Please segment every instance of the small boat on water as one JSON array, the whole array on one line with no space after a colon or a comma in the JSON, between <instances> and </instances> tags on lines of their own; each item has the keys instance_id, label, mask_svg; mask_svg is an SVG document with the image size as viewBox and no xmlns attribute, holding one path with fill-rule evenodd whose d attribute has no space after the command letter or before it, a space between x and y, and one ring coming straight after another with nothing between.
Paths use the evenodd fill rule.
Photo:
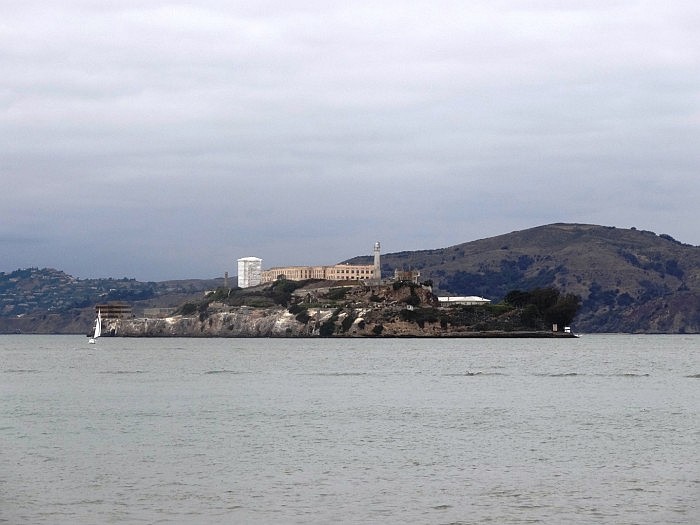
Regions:
<instances>
[{"instance_id":1,"label":"small boat on water","mask_svg":"<svg viewBox=\"0 0 700 525\"><path fill-rule=\"evenodd\" d=\"M93 336L87 341L91 344L95 344L97 339L101 336L101 326L102 322L100 309L99 311L98 309L97 319L96 317Z\"/></svg>"},{"instance_id":2,"label":"small boat on water","mask_svg":"<svg viewBox=\"0 0 700 525\"><path fill-rule=\"evenodd\" d=\"M570 326L565 326L564 328L564 332L576 338L577 338L579 337L580 336L572 331Z\"/></svg>"}]
</instances>

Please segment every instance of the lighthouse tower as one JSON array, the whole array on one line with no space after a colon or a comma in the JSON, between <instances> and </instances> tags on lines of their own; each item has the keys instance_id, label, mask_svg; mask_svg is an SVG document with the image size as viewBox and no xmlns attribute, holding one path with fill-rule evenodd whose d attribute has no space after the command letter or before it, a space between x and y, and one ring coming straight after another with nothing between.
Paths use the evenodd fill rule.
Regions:
<instances>
[{"instance_id":1,"label":"lighthouse tower","mask_svg":"<svg viewBox=\"0 0 700 525\"><path fill-rule=\"evenodd\" d=\"M380 243L378 240L374 245L374 251L373 249L374 259L374 273L373 277L379 285L381 278L381 272L380 249Z\"/></svg>"}]
</instances>

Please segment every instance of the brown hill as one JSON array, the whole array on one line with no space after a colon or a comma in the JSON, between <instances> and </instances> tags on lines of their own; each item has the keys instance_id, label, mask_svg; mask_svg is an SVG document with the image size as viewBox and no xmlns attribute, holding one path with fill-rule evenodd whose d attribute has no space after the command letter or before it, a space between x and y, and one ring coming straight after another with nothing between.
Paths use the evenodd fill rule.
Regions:
<instances>
[{"instance_id":1,"label":"brown hill","mask_svg":"<svg viewBox=\"0 0 700 525\"><path fill-rule=\"evenodd\" d=\"M590 332L679 333L700 333L700 247L680 243L668 235L658 235L653 232L583 224L551 224L440 249L393 253L382 255L382 270L385 275L393 274L394 269L419 269L423 280L432 280L436 291L457 295L480 295L499 302L511 290L529 290L537 287L554 286L564 293L575 293L583 299L583 306L574 324L577 330ZM361 263L369 261L369 257L357 257L348 262Z\"/></svg>"},{"instance_id":2,"label":"brown hill","mask_svg":"<svg viewBox=\"0 0 700 525\"><path fill-rule=\"evenodd\" d=\"M510 291L554 286L564 293L573 293L582 297L583 305L574 323L574 329L582 332L700 333L700 248L677 242L668 235L657 235L652 232L582 224L552 224L438 249L386 254L382 256L382 270L385 275L393 275L394 269L419 269L422 281L432 280L436 294L481 295L497 303ZM187 301L200 300L205 290L213 290L223 284L223 279L141 283L131 279L77 279L57 270L30 268L6 274L0 272L0 332L86 333L92 323L95 303L110 301L126 301L133 305L135 314L149 307L176 307ZM357 257L347 262L370 263L372 257Z\"/></svg>"}]
</instances>

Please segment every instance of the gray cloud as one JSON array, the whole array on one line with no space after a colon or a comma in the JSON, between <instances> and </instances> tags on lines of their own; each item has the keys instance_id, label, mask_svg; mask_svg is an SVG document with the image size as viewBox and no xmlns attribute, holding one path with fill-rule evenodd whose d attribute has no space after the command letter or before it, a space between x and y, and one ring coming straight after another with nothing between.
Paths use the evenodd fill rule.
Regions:
<instances>
[{"instance_id":1,"label":"gray cloud","mask_svg":"<svg viewBox=\"0 0 700 525\"><path fill-rule=\"evenodd\" d=\"M332 262L368 252L377 238L391 251L438 247L556 221L586 222L651 229L700 245L692 211L700 195L697 176L700 111L700 9L691 0L668 4L635 0L565 4L547 0L459 2L358 2L347 5L325 2L241 2L205 1L189 4L154 1L143 2L28 1L5 6L0 28L0 240L0 272L23 266L56 266L82 277L108 275L155 279L218 275L233 270L235 257L257 254L269 265ZM11 238L40 238L19 250Z\"/></svg>"}]
</instances>

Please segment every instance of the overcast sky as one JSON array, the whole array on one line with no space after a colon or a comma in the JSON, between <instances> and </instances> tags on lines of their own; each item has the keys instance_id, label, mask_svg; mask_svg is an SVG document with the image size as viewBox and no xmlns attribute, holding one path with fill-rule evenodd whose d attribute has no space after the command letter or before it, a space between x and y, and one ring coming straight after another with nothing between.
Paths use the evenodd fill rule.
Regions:
<instances>
[{"instance_id":1,"label":"overcast sky","mask_svg":"<svg viewBox=\"0 0 700 525\"><path fill-rule=\"evenodd\" d=\"M700 11L698 0L651 1L617 0L301 1L285 0L172 2L168 1L0 0L0 272L32 266L58 268L78 277L132 277L142 280L213 277L234 272L237 257L260 256L265 267L293 264L329 264L371 252L374 241L381 240L384 252L442 247L555 222L579 222L653 230L694 245L700 244Z\"/></svg>"}]
</instances>

